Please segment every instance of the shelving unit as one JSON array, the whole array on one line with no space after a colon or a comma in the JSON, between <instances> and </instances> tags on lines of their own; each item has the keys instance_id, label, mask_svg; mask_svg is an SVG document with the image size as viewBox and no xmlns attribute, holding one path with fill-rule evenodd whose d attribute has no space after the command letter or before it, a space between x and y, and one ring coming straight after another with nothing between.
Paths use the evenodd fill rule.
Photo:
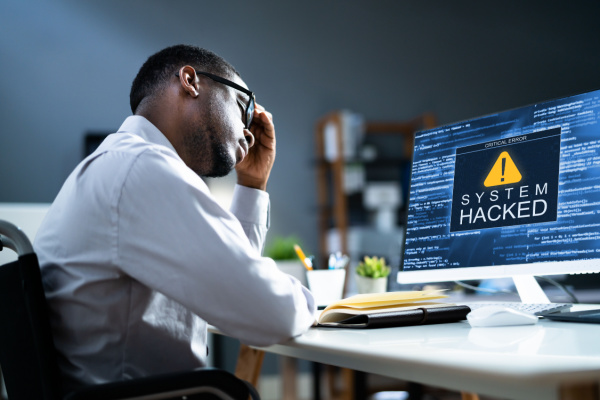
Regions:
<instances>
[{"instance_id":1,"label":"shelving unit","mask_svg":"<svg viewBox=\"0 0 600 400\"><path fill-rule=\"evenodd\" d=\"M344 111L335 111L321 118L316 125L316 137L319 251L318 265L327 265L327 258L333 247L345 254L349 254L349 237L350 227L369 227L369 213L363 206L364 188L368 183L381 181L396 181L403 191L402 198L407 199L410 169L415 131L436 127L436 117L429 112L406 121L394 122L385 122L363 121L359 115ZM396 226L403 226L406 217L406 200L398 208ZM331 232L335 233L337 245L331 246ZM347 294L349 278L347 273L345 288ZM386 232L378 232L382 239L386 237Z\"/></svg>"}]
</instances>

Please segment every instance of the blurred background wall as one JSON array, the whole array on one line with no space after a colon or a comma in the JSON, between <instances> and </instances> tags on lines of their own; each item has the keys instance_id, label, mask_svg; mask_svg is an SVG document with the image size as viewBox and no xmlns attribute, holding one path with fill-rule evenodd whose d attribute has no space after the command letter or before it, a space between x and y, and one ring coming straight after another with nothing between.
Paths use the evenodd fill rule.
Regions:
<instances>
[{"instance_id":1,"label":"blurred background wall","mask_svg":"<svg viewBox=\"0 0 600 400\"><path fill-rule=\"evenodd\" d=\"M368 120L403 120L425 111L433 111L442 124L600 87L600 2L596 1L396 1L210 1L174 0L0 1L0 202L51 202L67 176L83 156L83 136L88 131L108 132L116 130L129 114L128 96L131 82L146 57L171 44L186 43L212 49L236 66L259 101L274 114L278 137L278 156L269 186L272 202L272 235L299 235L309 252L316 251L316 209L314 154L314 129L316 120L332 110L347 109L360 113Z\"/></svg>"}]
</instances>

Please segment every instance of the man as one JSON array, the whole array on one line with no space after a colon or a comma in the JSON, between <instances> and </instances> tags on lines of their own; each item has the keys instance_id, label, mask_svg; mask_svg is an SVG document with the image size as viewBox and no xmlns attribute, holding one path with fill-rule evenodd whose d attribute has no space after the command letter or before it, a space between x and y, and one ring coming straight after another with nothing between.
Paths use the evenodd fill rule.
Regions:
<instances>
[{"instance_id":1,"label":"man","mask_svg":"<svg viewBox=\"0 0 600 400\"><path fill-rule=\"evenodd\" d=\"M133 116L127 118L117 133L111 135L72 172L59 193L38 232L34 246L39 258L61 370L68 388L195 368L206 365L207 322L249 345L271 345L302 333L313 323L315 307L311 294L295 279L279 271L272 259L260 257L268 225L269 198L265 190L275 156L275 131L271 114L254 102L254 97L233 67L214 53L195 47L179 45L162 50L145 61L133 83L130 98ZM215 201L201 178L226 175L235 167L238 179L230 211L224 210Z\"/></svg>"}]
</instances>

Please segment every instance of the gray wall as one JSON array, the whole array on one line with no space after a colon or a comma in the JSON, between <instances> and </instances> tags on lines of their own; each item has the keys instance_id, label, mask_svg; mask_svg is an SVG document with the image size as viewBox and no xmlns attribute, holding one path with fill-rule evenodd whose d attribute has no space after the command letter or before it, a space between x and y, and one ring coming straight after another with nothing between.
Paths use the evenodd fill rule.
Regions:
<instances>
[{"instance_id":1,"label":"gray wall","mask_svg":"<svg viewBox=\"0 0 600 400\"><path fill-rule=\"evenodd\" d=\"M400 120L425 111L434 111L442 124L462 119L600 87L600 1L515 1L493 2L433 1L299 1L158 1L0 1L0 202L51 202L65 178L81 158L84 131L114 131L129 114L128 95L130 83L142 63L151 54L171 44L190 43L214 50L235 65L260 101L274 113L278 136L278 157L269 187L272 198L273 234L299 234L310 251L316 251L314 147L314 124L318 118L329 111L345 108L362 113L368 120Z\"/></svg>"}]
</instances>

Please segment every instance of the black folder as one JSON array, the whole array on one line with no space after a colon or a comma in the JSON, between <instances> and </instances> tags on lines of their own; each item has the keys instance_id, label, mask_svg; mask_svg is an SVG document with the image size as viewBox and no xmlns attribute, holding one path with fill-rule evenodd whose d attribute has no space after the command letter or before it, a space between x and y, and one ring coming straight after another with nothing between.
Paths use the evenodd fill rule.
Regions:
<instances>
[{"instance_id":1,"label":"black folder","mask_svg":"<svg viewBox=\"0 0 600 400\"><path fill-rule=\"evenodd\" d=\"M468 306L460 305L455 306L427 308L425 307L399 311L364 314L355 315L349 318L334 323L318 324L319 327L354 328L366 329L392 327L410 326L445 323L455 322L465 320L467 315L471 310Z\"/></svg>"}]
</instances>

